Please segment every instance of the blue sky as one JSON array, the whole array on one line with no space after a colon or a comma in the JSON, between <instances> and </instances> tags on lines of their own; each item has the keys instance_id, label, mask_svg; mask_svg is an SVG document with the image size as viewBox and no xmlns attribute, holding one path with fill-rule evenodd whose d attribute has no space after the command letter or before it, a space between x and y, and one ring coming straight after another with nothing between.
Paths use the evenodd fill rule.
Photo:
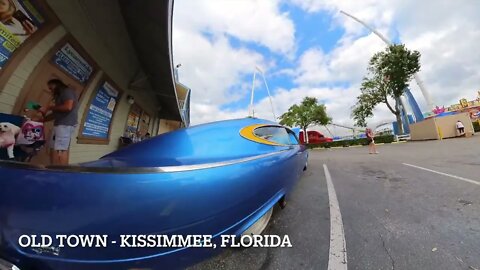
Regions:
<instances>
[{"instance_id":1,"label":"blue sky","mask_svg":"<svg viewBox=\"0 0 480 270\"><path fill-rule=\"evenodd\" d=\"M437 105L448 105L458 102L458 98L474 99L480 86L480 53L476 46L480 40L480 33L475 26L480 24L480 20L475 11L480 9L480 1L466 0L461 6L446 0L437 1L429 0L418 3L413 0L371 1L342 0L176 0L174 10L173 40L174 64L183 64L179 71L180 81L192 89L192 123L196 124L213 121L247 116L253 73L256 65L263 68L272 96L277 116L306 96L314 96L327 105L327 111L335 122L347 125L354 124L350 118L350 109L359 93L359 86L371 56L386 47L383 42L359 24L338 12L344 10L367 22L391 40L404 43L411 49L419 50L422 55L420 76ZM258 117L273 119L262 78L257 76L256 84L255 107ZM374 117L368 121L371 125L395 118L382 106L377 106ZM411 89L422 109L428 110L424 97L413 82Z\"/></svg>"},{"instance_id":2,"label":"blue sky","mask_svg":"<svg viewBox=\"0 0 480 270\"><path fill-rule=\"evenodd\" d=\"M271 52L268 47L262 45L254 42L243 41L233 36L229 36L229 40L233 48L240 48L244 47L262 54L268 60L273 61L277 64L270 69L266 77L269 88L274 90L280 88L292 88L299 85L291 79L291 77L276 73L282 70L296 68L298 57L303 54L306 50L317 47L322 49L327 54L335 48L338 41L343 35L345 31L339 26L332 25L332 15L325 11L313 13L307 13L299 7L288 3L283 3L280 7L281 12L288 13L290 18L295 22L296 30L295 36L296 42L296 46L293 59L280 53ZM240 100L233 102L223 104L221 108L227 110L236 110L246 108L250 102L250 96L247 95ZM256 76L255 99L263 99L269 97L261 77ZM339 81L328 85L348 85L348 82ZM244 80L253 80L253 74L244 76ZM208 33L205 33L206 36L212 36Z\"/></svg>"}]
</instances>

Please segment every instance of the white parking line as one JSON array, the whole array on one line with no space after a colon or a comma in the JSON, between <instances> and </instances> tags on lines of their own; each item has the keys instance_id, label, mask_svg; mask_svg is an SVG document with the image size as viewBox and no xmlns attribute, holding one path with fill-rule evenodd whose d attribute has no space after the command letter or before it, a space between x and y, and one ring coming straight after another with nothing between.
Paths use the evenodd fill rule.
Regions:
<instances>
[{"instance_id":1,"label":"white parking line","mask_svg":"<svg viewBox=\"0 0 480 270\"><path fill-rule=\"evenodd\" d=\"M326 164L323 164L325 176L326 176L327 187L329 199L330 213L330 242L329 253L328 270L347 270L347 260L346 243L345 239L343 223L338 201L333 183L331 179L331 176L327 167Z\"/></svg>"},{"instance_id":2,"label":"white parking line","mask_svg":"<svg viewBox=\"0 0 480 270\"><path fill-rule=\"evenodd\" d=\"M464 181L470 183L478 185L480 185L480 182L466 178L441 172L418 166L406 163L401 163L404 165L427 171L441 175L446 176Z\"/></svg>"}]
</instances>

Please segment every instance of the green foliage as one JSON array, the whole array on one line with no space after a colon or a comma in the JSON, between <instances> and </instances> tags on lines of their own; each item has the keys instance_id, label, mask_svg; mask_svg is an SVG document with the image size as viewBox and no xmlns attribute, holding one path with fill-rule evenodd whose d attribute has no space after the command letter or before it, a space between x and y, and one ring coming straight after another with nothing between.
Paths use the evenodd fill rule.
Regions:
<instances>
[{"instance_id":1,"label":"green foliage","mask_svg":"<svg viewBox=\"0 0 480 270\"><path fill-rule=\"evenodd\" d=\"M357 145L368 145L368 142L367 138L358 138L360 139L345 140L326 143L316 144L310 144L309 143L308 148L322 148L341 147L347 147ZM384 135L386 136L381 136L375 137L375 143L392 143L394 140L394 135Z\"/></svg>"},{"instance_id":2,"label":"green foliage","mask_svg":"<svg viewBox=\"0 0 480 270\"><path fill-rule=\"evenodd\" d=\"M417 51L411 51L405 48L405 45L400 44L398 45L391 45L384 51L376 53L369 62L368 73L363 79L361 86L361 93L357 98L357 102L352 108L352 116L357 126L366 127L366 119L373 116L373 111L376 106L381 103L385 103L391 112L396 115L401 115L398 106L392 106L387 99L392 98L396 100L403 94L414 74L420 70L420 53Z\"/></svg>"},{"instance_id":3,"label":"green foliage","mask_svg":"<svg viewBox=\"0 0 480 270\"><path fill-rule=\"evenodd\" d=\"M385 78L387 78L389 88L392 92L392 96L396 97L400 97L408 86L414 74L420 70L420 53L417 51L411 51L407 49L403 43L398 45L392 45L387 48L386 52L381 52L378 56L379 60L374 62L377 65L376 70L381 72Z\"/></svg>"},{"instance_id":4,"label":"green foliage","mask_svg":"<svg viewBox=\"0 0 480 270\"><path fill-rule=\"evenodd\" d=\"M327 114L325 105L321 104L318 104L317 99L313 97L305 97L302 102L298 105L296 104L290 107L287 112L286 112L279 117L281 125L284 125L292 127L295 126L300 126L304 130L311 124L321 125L325 125L331 122L331 118Z\"/></svg>"}]
</instances>

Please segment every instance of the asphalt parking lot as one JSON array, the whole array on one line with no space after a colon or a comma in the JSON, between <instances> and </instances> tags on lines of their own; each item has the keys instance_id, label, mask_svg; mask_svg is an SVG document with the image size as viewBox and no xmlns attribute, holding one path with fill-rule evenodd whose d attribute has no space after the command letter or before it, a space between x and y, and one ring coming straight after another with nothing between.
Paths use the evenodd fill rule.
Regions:
<instances>
[{"instance_id":1,"label":"asphalt parking lot","mask_svg":"<svg viewBox=\"0 0 480 270\"><path fill-rule=\"evenodd\" d=\"M196 270L205 269L327 269L328 265L332 266L330 243L330 230L343 225L346 259L343 267L351 269L480 269L480 136L469 138L462 138L439 141L414 142L380 145L378 155L369 155L366 147L311 151L308 169L289 198L287 207L282 210L276 209L265 234L289 235L293 248L263 248L227 249L218 256L191 267ZM324 165L328 168L338 201L338 208L344 224L331 223L329 201Z\"/></svg>"}]
</instances>

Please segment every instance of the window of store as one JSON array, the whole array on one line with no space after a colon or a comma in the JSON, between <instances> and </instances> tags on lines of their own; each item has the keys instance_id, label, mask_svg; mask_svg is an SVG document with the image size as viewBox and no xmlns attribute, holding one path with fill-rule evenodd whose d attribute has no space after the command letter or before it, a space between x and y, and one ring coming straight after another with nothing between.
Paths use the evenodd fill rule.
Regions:
<instances>
[{"instance_id":1,"label":"window of store","mask_svg":"<svg viewBox=\"0 0 480 270\"><path fill-rule=\"evenodd\" d=\"M130 109L127 119L127 123L123 137L130 138L134 142L138 141L145 137L145 135L149 132L150 122L151 124L151 119L150 115L146 112L137 104L133 104Z\"/></svg>"},{"instance_id":2,"label":"window of store","mask_svg":"<svg viewBox=\"0 0 480 270\"><path fill-rule=\"evenodd\" d=\"M13 110L13 114L22 115L26 113L25 109L30 107L29 104L38 104L44 106L52 103L52 96L47 87L47 82L51 79L59 79L76 92L80 104L86 90L94 82L92 81L99 69L96 63L76 40L71 35L67 35L57 42L43 57L30 74L16 100ZM35 159L40 164L48 164L49 156L46 146L39 153ZM47 122L45 125L45 137L50 138L53 127L53 122Z\"/></svg>"}]
</instances>

